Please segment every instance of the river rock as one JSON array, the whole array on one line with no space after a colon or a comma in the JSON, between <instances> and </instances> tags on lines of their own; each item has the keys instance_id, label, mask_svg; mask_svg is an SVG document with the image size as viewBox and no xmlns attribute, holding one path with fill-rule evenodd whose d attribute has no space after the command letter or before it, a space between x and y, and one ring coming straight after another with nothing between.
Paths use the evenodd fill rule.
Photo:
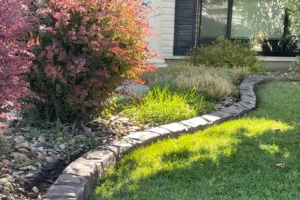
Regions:
<instances>
[{"instance_id":1,"label":"river rock","mask_svg":"<svg viewBox=\"0 0 300 200\"><path fill-rule=\"evenodd\" d=\"M11 156L12 157L13 157L15 161L28 161L29 159L25 154L17 152L14 152L10 154Z\"/></svg>"},{"instance_id":2,"label":"river rock","mask_svg":"<svg viewBox=\"0 0 300 200\"><path fill-rule=\"evenodd\" d=\"M14 129L12 128L7 128L7 127L3 129L2 134L6 136L9 136L13 133Z\"/></svg>"},{"instance_id":3,"label":"river rock","mask_svg":"<svg viewBox=\"0 0 300 200\"><path fill-rule=\"evenodd\" d=\"M30 172L31 173L26 174L25 177L27 178L31 178L35 175L34 174Z\"/></svg>"},{"instance_id":4,"label":"river rock","mask_svg":"<svg viewBox=\"0 0 300 200\"><path fill-rule=\"evenodd\" d=\"M6 187L10 189L11 191L13 188L13 187L12 183L8 182L5 184L4 183L4 187Z\"/></svg>"},{"instance_id":5,"label":"river rock","mask_svg":"<svg viewBox=\"0 0 300 200\"><path fill-rule=\"evenodd\" d=\"M1 178L0 181L0 185L4 186L5 184L9 182L7 178Z\"/></svg>"},{"instance_id":6,"label":"river rock","mask_svg":"<svg viewBox=\"0 0 300 200\"><path fill-rule=\"evenodd\" d=\"M10 189L8 187L4 187L3 194L7 196L11 195L10 194Z\"/></svg>"},{"instance_id":7,"label":"river rock","mask_svg":"<svg viewBox=\"0 0 300 200\"><path fill-rule=\"evenodd\" d=\"M7 167L10 162L9 160L5 159L3 159L2 162L5 167Z\"/></svg>"},{"instance_id":8,"label":"river rock","mask_svg":"<svg viewBox=\"0 0 300 200\"><path fill-rule=\"evenodd\" d=\"M29 150L25 148L22 148L18 149L18 151L25 154L26 152L27 154Z\"/></svg>"},{"instance_id":9,"label":"river rock","mask_svg":"<svg viewBox=\"0 0 300 200\"><path fill-rule=\"evenodd\" d=\"M45 157L43 153L39 152L37 152L37 156L38 160L42 161L43 159L44 161Z\"/></svg>"},{"instance_id":10,"label":"river rock","mask_svg":"<svg viewBox=\"0 0 300 200\"><path fill-rule=\"evenodd\" d=\"M51 157L47 156L48 157L45 157L47 163L52 164L53 163L53 159Z\"/></svg>"},{"instance_id":11,"label":"river rock","mask_svg":"<svg viewBox=\"0 0 300 200\"><path fill-rule=\"evenodd\" d=\"M19 144L25 141L25 137L21 135L22 136L16 136L14 139L15 143L18 144Z\"/></svg>"},{"instance_id":12,"label":"river rock","mask_svg":"<svg viewBox=\"0 0 300 200\"><path fill-rule=\"evenodd\" d=\"M8 178L7 176L8 181L12 183L16 182L15 181L15 178L13 176L9 176Z\"/></svg>"},{"instance_id":13,"label":"river rock","mask_svg":"<svg viewBox=\"0 0 300 200\"><path fill-rule=\"evenodd\" d=\"M27 141L24 142L18 145L19 148L23 148L31 150L32 148L31 144Z\"/></svg>"},{"instance_id":14,"label":"river rock","mask_svg":"<svg viewBox=\"0 0 300 200\"><path fill-rule=\"evenodd\" d=\"M60 144L59 147L61 150L65 150L66 146L64 144Z\"/></svg>"},{"instance_id":15,"label":"river rock","mask_svg":"<svg viewBox=\"0 0 300 200\"><path fill-rule=\"evenodd\" d=\"M49 142L41 142L39 143L38 143L36 147L39 148L39 147L43 147L45 149L52 149L53 147L53 145Z\"/></svg>"},{"instance_id":16,"label":"river rock","mask_svg":"<svg viewBox=\"0 0 300 200\"><path fill-rule=\"evenodd\" d=\"M38 137L38 141L41 142L45 142L45 140L44 135L43 137L42 135Z\"/></svg>"},{"instance_id":17,"label":"river rock","mask_svg":"<svg viewBox=\"0 0 300 200\"><path fill-rule=\"evenodd\" d=\"M32 190L34 193L38 194L39 192L38 188L37 187L33 187Z\"/></svg>"}]
</instances>

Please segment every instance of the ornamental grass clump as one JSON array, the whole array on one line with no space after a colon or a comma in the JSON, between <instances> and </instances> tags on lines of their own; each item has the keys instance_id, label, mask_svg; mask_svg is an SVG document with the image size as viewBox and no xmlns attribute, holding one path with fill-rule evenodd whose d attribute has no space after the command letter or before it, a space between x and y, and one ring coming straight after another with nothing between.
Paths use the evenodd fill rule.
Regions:
<instances>
[{"instance_id":1,"label":"ornamental grass clump","mask_svg":"<svg viewBox=\"0 0 300 200\"><path fill-rule=\"evenodd\" d=\"M46 0L42 6L43 8L38 10L40 17L41 28L32 40L36 43L34 53L36 57L30 71L27 75L27 79L30 84L30 88L39 95L42 101L32 100L39 104L40 112L45 113L48 119L55 120L82 122L100 114L103 107L103 103L116 88L127 79L138 79L138 74L153 68L147 61L151 53L148 49L148 45L145 39L151 36L148 21L147 15L149 8L143 4L143 0L129 0L125 1L113 0L99 0L83 1L63 0L59 1L55 0Z\"/></svg>"},{"instance_id":2,"label":"ornamental grass clump","mask_svg":"<svg viewBox=\"0 0 300 200\"><path fill-rule=\"evenodd\" d=\"M181 90L187 90L191 88L195 88L198 94L200 94L204 96L206 100L219 101L235 93L235 88L232 83L229 82L225 79L220 76L216 75L212 75L208 73L200 74L196 74L192 76L185 73L180 74L175 80L175 86Z\"/></svg>"},{"instance_id":3,"label":"ornamental grass clump","mask_svg":"<svg viewBox=\"0 0 300 200\"><path fill-rule=\"evenodd\" d=\"M251 71L249 67L235 67L231 69L230 68L230 73L232 80L235 85L238 85L245 79L250 75L251 75Z\"/></svg>"},{"instance_id":4,"label":"ornamental grass clump","mask_svg":"<svg viewBox=\"0 0 300 200\"><path fill-rule=\"evenodd\" d=\"M204 102L202 97L196 95L195 91L188 91L185 95L178 93L174 92L174 93L169 92L169 86L167 85L162 89L156 87L152 90L140 100L131 105L124 108L123 113L128 116L135 120L140 121L144 123L157 124L163 124L190 118L196 116L200 112L204 110L205 106Z\"/></svg>"}]
</instances>

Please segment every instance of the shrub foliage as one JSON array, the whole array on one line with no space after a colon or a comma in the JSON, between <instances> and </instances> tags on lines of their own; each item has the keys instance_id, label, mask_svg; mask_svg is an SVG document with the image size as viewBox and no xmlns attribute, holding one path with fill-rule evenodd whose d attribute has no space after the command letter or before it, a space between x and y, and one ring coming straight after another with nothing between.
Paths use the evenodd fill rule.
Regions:
<instances>
[{"instance_id":1,"label":"shrub foliage","mask_svg":"<svg viewBox=\"0 0 300 200\"><path fill-rule=\"evenodd\" d=\"M257 73L261 73L264 71L261 65L256 58L256 52L249 50L251 49L240 41L230 41L223 38L219 38L218 40L211 45L196 47L192 48L189 53L190 56L188 60L192 63L196 65L203 65L207 67L225 67L229 68L240 67L247 67L253 72Z\"/></svg>"},{"instance_id":2,"label":"shrub foliage","mask_svg":"<svg viewBox=\"0 0 300 200\"><path fill-rule=\"evenodd\" d=\"M56 120L82 121L83 120L99 114L103 107L104 100L126 79L136 79L140 73L152 69L146 60L150 53L147 48L146 38L150 36L148 21L147 16L148 8L142 4L142 0L130 0L126 1L112 0L95 0L85 1L63 0L46 0L43 9L39 9L41 27L34 39L36 47L34 53L36 57L30 71L27 76L31 89L41 97L44 101L38 101L40 110L46 113L48 118Z\"/></svg>"},{"instance_id":3,"label":"shrub foliage","mask_svg":"<svg viewBox=\"0 0 300 200\"><path fill-rule=\"evenodd\" d=\"M20 75L28 70L30 63L30 54L27 50L27 44L25 40L26 35L32 26L31 25L32 20L29 15L29 12L27 8L28 2L21 0L0 0L0 114L5 111L12 108L16 108L20 106L20 103L18 102L18 98L26 96L28 92L25 81Z\"/></svg>"}]
</instances>

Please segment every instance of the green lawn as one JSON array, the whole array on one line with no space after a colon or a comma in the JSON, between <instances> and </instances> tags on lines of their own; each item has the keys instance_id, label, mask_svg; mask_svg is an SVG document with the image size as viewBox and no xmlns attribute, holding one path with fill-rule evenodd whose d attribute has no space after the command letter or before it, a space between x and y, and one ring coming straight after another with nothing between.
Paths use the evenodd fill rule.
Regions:
<instances>
[{"instance_id":1,"label":"green lawn","mask_svg":"<svg viewBox=\"0 0 300 200\"><path fill-rule=\"evenodd\" d=\"M145 148L139 149L124 158L118 166L111 168L90 199L95 200L172 200L233 199L300 199L300 87L300 83L284 82L274 82L260 86L257 92L259 99L259 108L244 118L227 122L219 126L215 126L192 135L184 135L177 139L170 139L158 142ZM275 167L280 163L287 163L286 168Z\"/></svg>"}]
</instances>

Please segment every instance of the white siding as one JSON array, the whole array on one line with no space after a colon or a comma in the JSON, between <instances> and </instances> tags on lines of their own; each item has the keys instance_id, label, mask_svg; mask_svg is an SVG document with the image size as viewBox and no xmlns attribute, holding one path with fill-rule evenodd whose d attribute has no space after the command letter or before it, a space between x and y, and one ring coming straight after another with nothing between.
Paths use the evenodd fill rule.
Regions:
<instances>
[{"instance_id":1,"label":"white siding","mask_svg":"<svg viewBox=\"0 0 300 200\"><path fill-rule=\"evenodd\" d=\"M167 58L172 57L173 57L174 36L175 13L175 0L162 0L161 17L162 21L161 36L161 54Z\"/></svg>"}]
</instances>

